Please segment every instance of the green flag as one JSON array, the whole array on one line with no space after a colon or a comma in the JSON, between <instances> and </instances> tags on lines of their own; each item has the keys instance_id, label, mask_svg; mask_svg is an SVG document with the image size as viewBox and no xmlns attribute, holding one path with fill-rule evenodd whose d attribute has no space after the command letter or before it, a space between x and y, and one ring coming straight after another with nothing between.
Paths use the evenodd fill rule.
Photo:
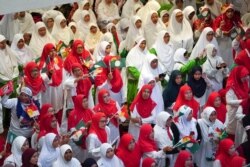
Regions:
<instances>
[{"instance_id":1,"label":"green flag","mask_svg":"<svg viewBox=\"0 0 250 167\"><path fill-rule=\"evenodd\" d=\"M115 60L111 61L111 68L117 68L115 67L120 68L126 67L126 58L122 58L118 60Z\"/></svg>"}]
</instances>

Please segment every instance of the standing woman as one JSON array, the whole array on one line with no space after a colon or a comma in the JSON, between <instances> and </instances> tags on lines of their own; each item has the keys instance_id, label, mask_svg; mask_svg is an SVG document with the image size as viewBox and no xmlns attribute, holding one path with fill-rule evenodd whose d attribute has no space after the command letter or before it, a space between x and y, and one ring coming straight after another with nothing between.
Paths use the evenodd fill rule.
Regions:
<instances>
[{"instance_id":1,"label":"standing woman","mask_svg":"<svg viewBox=\"0 0 250 167\"><path fill-rule=\"evenodd\" d=\"M40 167L40 164L38 164L38 155L39 157L38 151L34 150L36 149L29 148L25 150L22 155L22 167Z\"/></svg>"},{"instance_id":2,"label":"standing woman","mask_svg":"<svg viewBox=\"0 0 250 167\"><path fill-rule=\"evenodd\" d=\"M140 91L135 98L130 107L131 115L131 117L129 125L129 133L132 134L136 141L138 140L139 133L141 125L146 123L153 124L155 119L156 114L156 110L155 108L157 104L151 99L152 87L151 85L144 85L141 89Z\"/></svg>"},{"instance_id":3,"label":"standing woman","mask_svg":"<svg viewBox=\"0 0 250 167\"><path fill-rule=\"evenodd\" d=\"M182 150L178 155L177 160L176 158L176 162L174 166L175 167L194 167L193 162L193 158L190 152L186 151L187 150Z\"/></svg>"},{"instance_id":4,"label":"standing woman","mask_svg":"<svg viewBox=\"0 0 250 167\"><path fill-rule=\"evenodd\" d=\"M222 122L217 119L217 113L214 107L207 107L203 110L202 114L202 118L198 120L198 124L199 124L201 129L202 139L201 143L200 148L198 151L198 153L200 156L197 165L203 167L211 167L213 164L214 159L215 161L215 156L217 148L219 141L219 137L216 131L218 129L222 131L224 131L225 127Z\"/></svg>"}]
</instances>

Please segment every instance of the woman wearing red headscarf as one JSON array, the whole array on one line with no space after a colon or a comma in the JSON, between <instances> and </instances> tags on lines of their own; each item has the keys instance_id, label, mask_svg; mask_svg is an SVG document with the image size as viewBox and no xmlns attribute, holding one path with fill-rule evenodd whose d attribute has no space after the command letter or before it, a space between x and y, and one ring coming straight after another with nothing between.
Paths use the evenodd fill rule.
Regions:
<instances>
[{"instance_id":1,"label":"woman wearing red headscarf","mask_svg":"<svg viewBox=\"0 0 250 167\"><path fill-rule=\"evenodd\" d=\"M118 58L114 56L109 56L109 55L104 57L103 62L105 63L106 67L101 68L101 73L100 73L95 77L96 95L98 95L99 90L104 89L105 89L109 90L110 94L110 96L114 99L121 105L126 101L125 98L125 93L123 90L123 81L121 75L120 69L116 67L111 67L111 62L115 60L118 60ZM98 100L96 97L96 101Z\"/></svg>"},{"instance_id":2,"label":"woman wearing red headscarf","mask_svg":"<svg viewBox=\"0 0 250 167\"><path fill-rule=\"evenodd\" d=\"M220 94L217 92L212 92L208 97L207 101L204 108L209 107L214 107L216 111L217 117L217 119L221 121L223 123L225 122L227 110L225 105L222 103Z\"/></svg>"},{"instance_id":3,"label":"woman wearing red headscarf","mask_svg":"<svg viewBox=\"0 0 250 167\"><path fill-rule=\"evenodd\" d=\"M126 167L135 167L140 166L140 162L142 154L141 153L139 146L136 142L132 135L128 133L122 136L118 146L116 154L123 162L125 166Z\"/></svg>"},{"instance_id":4,"label":"woman wearing red headscarf","mask_svg":"<svg viewBox=\"0 0 250 167\"><path fill-rule=\"evenodd\" d=\"M226 167L230 166L230 164L232 160L236 154L235 148L234 146L234 142L230 139L225 139L221 141L220 140L219 146L217 152L216 160L214 162L213 167Z\"/></svg>"},{"instance_id":5,"label":"woman wearing red headscarf","mask_svg":"<svg viewBox=\"0 0 250 167\"><path fill-rule=\"evenodd\" d=\"M48 103L52 103L54 110L55 108L55 113L62 115L58 113L63 107L63 89L62 85L63 77L63 61L60 56L57 55L56 50L54 44L50 43L49 43L44 46L40 61L38 65L41 71L47 74L46 76L45 83L46 91L42 92L42 96L41 100L42 104ZM61 121L61 116L59 116L57 120Z\"/></svg>"},{"instance_id":6,"label":"woman wearing red headscarf","mask_svg":"<svg viewBox=\"0 0 250 167\"><path fill-rule=\"evenodd\" d=\"M153 89L151 85L144 85L141 89L140 91L135 98L130 107L130 111L131 111L130 115L131 117L129 125L129 133L131 133L137 141L138 139L140 128L141 125L146 123L150 123L150 124L154 123L154 122L156 115L156 104L151 98L152 89Z\"/></svg>"},{"instance_id":7,"label":"woman wearing red headscarf","mask_svg":"<svg viewBox=\"0 0 250 167\"><path fill-rule=\"evenodd\" d=\"M94 62L93 61L92 56L88 50L86 49L82 40L75 40L72 46L72 49L70 53L67 57L64 62L64 68L70 75L72 70L72 65L76 63L79 63L82 67L84 75L85 74L87 74L92 66Z\"/></svg>"},{"instance_id":8,"label":"woman wearing red headscarf","mask_svg":"<svg viewBox=\"0 0 250 167\"><path fill-rule=\"evenodd\" d=\"M230 163L230 167L244 167L248 164L246 164L246 159L240 156L234 156L234 157Z\"/></svg>"},{"instance_id":9,"label":"woman wearing red headscarf","mask_svg":"<svg viewBox=\"0 0 250 167\"><path fill-rule=\"evenodd\" d=\"M98 101L99 103L94 107L94 111L97 112L103 112L106 116L106 117L110 119L109 122L108 126L109 126L111 133L110 137L110 141L113 142L118 139L120 138L119 135L119 120L118 111L120 111L120 107L117 101L113 100L110 96L109 90L103 89L99 91L98 96Z\"/></svg>"},{"instance_id":10,"label":"woman wearing red headscarf","mask_svg":"<svg viewBox=\"0 0 250 167\"><path fill-rule=\"evenodd\" d=\"M66 94L67 100L67 104L68 108L75 108L72 106L74 106L73 102L76 96L80 94L81 94L87 97L89 106L91 109L94 105L94 103L92 93L92 88L91 90L92 84L90 80L88 74L84 74L82 66L78 63L73 63L71 69L72 69L71 73L72 75L68 78L65 80L64 85L67 91L67 96Z\"/></svg>"},{"instance_id":11,"label":"woman wearing red headscarf","mask_svg":"<svg viewBox=\"0 0 250 167\"><path fill-rule=\"evenodd\" d=\"M152 158L148 157L149 158L145 158L142 163L142 167L157 167L157 165L156 161Z\"/></svg>"},{"instance_id":12,"label":"woman wearing red headscarf","mask_svg":"<svg viewBox=\"0 0 250 167\"><path fill-rule=\"evenodd\" d=\"M246 43L248 42L246 41L250 39L250 28L248 28L245 30L245 34L244 36L240 35L237 36L232 42L233 54L234 52L234 58L243 50L247 48L247 44L248 46L250 45Z\"/></svg>"},{"instance_id":13,"label":"woman wearing red headscarf","mask_svg":"<svg viewBox=\"0 0 250 167\"><path fill-rule=\"evenodd\" d=\"M107 119L104 113L100 112L97 113L92 116L92 123L90 127L88 137L87 135L86 143L88 154L92 156L93 158L98 159L100 158L100 147L102 143L109 143L110 141L109 137L110 135L110 129L106 126L107 120Z\"/></svg>"},{"instance_id":14,"label":"woman wearing red headscarf","mask_svg":"<svg viewBox=\"0 0 250 167\"><path fill-rule=\"evenodd\" d=\"M199 103L194 99L191 87L186 84L184 85L180 88L180 90L178 96L175 103L173 107L174 112L178 114L177 112L181 106L186 105L190 107L193 111L193 116L196 120L198 117L199 107Z\"/></svg>"},{"instance_id":15,"label":"woman wearing red headscarf","mask_svg":"<svg viewBox=\"0 0 250 167\"><path fill-rule=\"evenodd\" d=\"M182 150L178 155L177 160L176 158L176 162L174 166L175 167L191 167L195 166L193 164L193 159L191 153L185 150Z\"/></svg>"},{"instance_id":16,"label":"woman wearing red headscarf","mask_svg":"<svg viewBox=\"0 0 250 167\"><path fill-rule=\"evenodd\" d=\"M235 63L238 65L241 65L247 68L250 73L250 40L249 38L246 42L246 47L245 45L246 49L245 47L242 51L241 50L235 59Z\"/></svg>"},{"instance_id":17,"label":"woman wearing red headscarf","mask_svg":"<svg viewBox=\"0 0 250 167\"><path fill-rule=\"evenodd\" d=\"M245 115L249 114L249 72L245 67L241 66L236 66L231 72L228 78L226 87L227 91L226 96L227 110L225 126L226 124L226 130L232 140L235 140L236 147L240 144L242 143L244 134L245 132L243 127L242 126L241 120Z\"/></svg>"}]
</instances>

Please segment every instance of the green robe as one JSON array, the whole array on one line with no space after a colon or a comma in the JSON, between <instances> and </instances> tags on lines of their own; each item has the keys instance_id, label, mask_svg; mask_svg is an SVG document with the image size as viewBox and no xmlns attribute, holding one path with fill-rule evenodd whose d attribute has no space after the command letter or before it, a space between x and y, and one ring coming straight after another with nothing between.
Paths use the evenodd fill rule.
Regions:
<instances>
[{"instance_id":1,"label":"green robe","mask_svg":"<svg viewBox=\"0 0 250 167\"><path fill-rule=\"evenodd\" d=\"M130 105L134 99L137 94L138 88L137 90L138 86L138 82L140 74L140 72L134 67L127 67L128 82L127 87L127 100L129 107Z\"/></svg>"}]
</instances>

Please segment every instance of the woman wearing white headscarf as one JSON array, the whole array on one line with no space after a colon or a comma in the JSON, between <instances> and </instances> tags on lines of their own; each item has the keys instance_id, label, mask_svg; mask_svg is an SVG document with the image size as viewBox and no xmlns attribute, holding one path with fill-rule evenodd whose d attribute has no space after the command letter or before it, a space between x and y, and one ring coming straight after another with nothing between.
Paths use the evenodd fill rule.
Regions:
<instances>
[{"instance_id":1,"label":"woman wearing white headscarf","mask_svg":"<svg viewBox=\"0 0 250 167\"><path fill-rule=\"evenodd\" d=\"M59 11L55 10L50 10L46 11L42 16L42 19L46 26L48 31L51 33L54 25L54 23L56 16L60 15L64 15Z\"/></svg>"},{"instance_id":2,"label":"woman wearing white headscarf","mask_svg":"<svg viewBox=\"0 0 250 167\"><path fill-rule=\"evenodd\" d=\"M187 53L191 53L193 46L194 41L193 40L193 31L190 25L190 24L183 15L183 13L181 10L177 9L175 9L172 14L169 21L168 30L170 34L171 38L171 42L172 42L174 47L174 51L176 51L178 47L179 48L184 48L189 52Z\"/></svg>"},{"instance_id":3,"label":"woman wearing white headscarf","mask_svg":"<svg viewBox=\"0 0 250 167\"><path fill-rule=\"evenodd\" d=\"M86 10L82 10L81 13L81 17L79 21L77 23L78 28L79 26L79 31L81 32L85 40L87 34L88 34L91 23L94 23L95 25L95 22L91 20L89 12Z\"/></svg>"},{"instance_id":4,"label":"woman wearing white headscarf","mask_svg":"<svg viewBox=\"0 0 250 167\"><path fill-rule=\"evenodd\" d=\"M34 22L32 15L30 13L23 11L24 12L19 12L18 18L19 22L20 29L20 33L31 33L33 31L35 23Z\"/></svg>"},{"instance_id":5,"label":"woman wearing white headscarf","mask_svg":"<svg viewBox=\"0 0 250 167\"><path fill-rule=\"evenodd\" d=\"M60 41L64 42L67 45L69 45L70 41L73 40L73 34L69 27L67 26L67 22L65 17L62 15L58 15L55 19L55 23L52 30L51 34L52 36L55 40L56 44Z\"/></svg>"},{"instance_id":6,"label":"woman wearing white headscarf","mask_svg":"<svg viewBox=\"0 0 250 167\"><path fill-rule=\"evenodd\" d=\"M209 92L218 91L221 89L222 89L222 82L229 72L229 70L221 56L220 56L216 53L218 52L216 47L212 44L207 44L205 48L206 50L207 59L205 63L203 65L203 73L205 73L208 80L210 86L209 91Z\"/></svg>"},{"instance_id":7,"label":"woman wearing white headscarf","mask_svg":"<svg viewBox=\"0 0 250 167\"><path fill-rule=\"evenodd\" d=\"M36 58L38 58L40 57L45 44L50 43L51 43L55 44L55 40L52 37L48 32L44 23L42 22L37 22L35 26L34 33L33 31L32 36L29 45L31 49L32 49L34 53Z\"/></svg>"},{"instance_id":8,"label":"woman wearing white headscarf","mask_svg":"<svg viewBox=\"0 0 250 167\"><path fill-rule=\"evenodd\" d=\"M100 41L100 45L95 49L99 49L95 52L97 53L94 53L94 57L96 61L97 62L101 60L103 60L103 59L106 55L110 55L108 54L111 52L107 53L106 49L108 49L108 47L111 47L110 43L106 41L102 41L101 43Z\"/></svg>"},{"instance_id":9,"label":"woman wearing white headscarf","mask_svg":"<svg viewBox=\"0 0 250 167\"><path fill-rule=\"evenodd\" d=\"M76 22L73 21L69 23L68 26L71 30L73 33L73 38L74 40L79 39L83 40L84 39L82 33L80 33L79 29L76 23Z\"/></svg>"},{"instance_id":10,"label":"woman wearing white headscarf","mask_svg":"<svg viewBox=\"0 0 250 167\"><path fill-rule=\"evenodd\" d=\"M27 65L25 64L33 60L34 58L34 54L28 45L27 46L24 42L23 34L16 34L14 37L14 38L11 45L11 49L15 54L17 58L18 64L22 66L23 66Z\"/></svg>"},{"instance_id":11,"label":"woman wearing white headscarf","mask_svg":"<svg viewBox=\"0 0 250 167\"><path fill-rule=\"evenodd\" d=\"M217 145L219 141L218 130L221 131L222 131L226 128L225 127L222 122L218 120L216 114L216 110L212 107L207 107L203 110L202 114L201 119L198 119L198 123L201 129L202 140L201 143L200 148L197 153L199 155L199 159L197 163L198 166L205 167L209 167L213 166L213 162L215 159L215 154L217 149Z\"/></svg>"},{"instance_id":12,"label":"woman wearing white headscarf","mask_svg":"<svg viewBox=\"0 0 250 167\"><path fill-rule=\"evenodd\" d=\"M124 165L122 161L115 155L114 150L111 145L107 143L103 143L100 148L101 157L97 162L98 166L101 167L124 167Z\"/></svg>"},{"instance_id":13,"label":"woman wearing white headscarf","mask_svg":"<svg viewBox=\"0 0 250 167\"><path fill-rule=\"evenodd\" d=\"M8 164L12 164L13 166L13 164L17 167L21 167L22 165L22 154L25 150L29 148L29 144L27 139L26 138L22 136L19 136L15 138L12 144L11 151L12 154L7 157L4 162L4 165Z\"/></svg>"},{"instance_id":14,"label":"woman wearing white headscarf","mask_svg":"<svg viewBox=\"0 0 250 167\"><path fill-rule=\"evenodd\" d=\"M155 43L158 33L162 30L166 29L164 25L160 19L158 17L158 13L156 11L152 11L148 13L146 22L145 23L143 26L145 34L145 36L147 43L147 47L150 48L151 48L154 43Z\"/></svg>"},{"instance_id":15,"label":"woman wearing white headscarf","mask_svg":"<svg viewBox=\"0 0 250 167\"><path fill-rule=\"evenodd\" d=\"M80 21L82 17L80 16L82 16L81 12L84 10L88 11L90 16L90 19L94 22L96 22L96 18L94 13L92 9L91 10L91 6L89 0L83 0L80 2L78 2L78 6L79 6L78 8L74 13L72 17L72 21L73 20L76 22Z\"/></svg>"},{"instance_id":16,"label":"woman wearing white headscarf","mask_svg":"<svg viewBox=\"0 0 250 167\"><path fill-rule=\"evenodd\" d=\"M196 12L193 6L186 6L183 11L184 17L187 18L185 19L189 21L191 27L193 27L193 24L196 19L197 19Z\"/></svg>"},{"instance_id":17,"label":"woman wearing white headscarf","mask_svg":"<svg viewBox=\"0 0 250 167\"><path fill-rule=\"evenodd\" d=\"M73 155L72 149L70 145L66 144L65 144L60 147L60 154L57 160L53 163L52 167L81 167L81 164L80 163L76 158L72 157Z\"/></svg>"},{"instance_id":18,"label":"woman wearing white headscarf","mask_svg":"<svg viewBox=\"0 0 250 167\"><path fill-rule=\"evenodd\" d=\"M132 16L130 22L129 29L126 37L125 48L129 51L135 44L135 40L140 36L144 36L144 31L142 27L142 21L140 17L138 16Z\"/></svg>"},{"instance_id":19,"label":"woman wearing white headscarf","mask_svg":"<svg viewBox=\"0 0 250 167\"><path fill-rule=\"evenodd\" d=\"M204 28L195 46L194 47L190 56L190 59L194 59L204 52L205 50L205 46L206 48L207 44L212 44L217 48L215 49L219 52L217 53L220 54L217 40L214 36L214 32L212 28L211 27L207 27L205 28Z\"/></svg>"},{"instance_id":20,"label":"woman wearing white headscarf","mask_svg":"<svg viewBox=\"0 0 250 167\"><path fill-rule=\"evenodd\" d=\"M60 151L58 147L59 142L59 138L53 133L50 133L46 134L42 147L42 149L40 153L38 161L41 165L41 167L52 167L53 162L55 162L58 158L60 155Z\"/></svg>"},{"instance_id":21,"label":"woman wearing white headscarf","mask_svg":"<svg viewBox=\"0 0 250 167\"><path fill-rule=\"evenodd\" d=\"M142 4L140 0L127 0L123 6L122 11L121 17L130 19L132 15L133 16L134 15L133 10L134 6L138 4L142 6Z\"/></svg>"},{"instance_id":22,"label":"woman wearing white headscarf","mask_svg":"<svg viewBox=\"0 0 250 167\"><path fill-rule=\"evenodd\" d=\"M174 54L173 45L170 41L169 43L170 37L170 36L168 32L169 31L163 30L158 33L158 35L156 41L150 50L150 52L154 54L158 57L159 63L162 68L162 70L168 74L170 76L171 73L173 69L174 65Z\"/></svg>"},{"instance_id":23,"label":"woman wearing white headscarf","mask_svg":"<svg viewBox=\"0 0 250 167\"><path fill-rule=\"evenodd\" d=\"M221 14L221 10L222 4L217 0L212 0L214 1L209 0L205 0L205 4L209 9L211 13L213 19L215 18Z\"/></svg>"},{"instance_id":24,"label":"woman wearing white headscarf","mask_svg":"<svg viewBox=\"0 0 250 167\"><path fill-rule=\"evenodd\" d=\"M107 32L111 33L112 37L113 41L112 39L112 45L113 43L112 49L116 48L115 49L115 52L113 53L118 54L118 51L120 43L122 40L122 38L118 32L115 24L113 23L109 23L109 25L108 23L106 27L107 31ZM104 36L106 34L105 32Z\"/></svg>"},{"instance_id":25,"label":"woman wearing white headscarf","mask_svg":"<svg viewBox=\"0 0 250 167\"><path fill-rule=\"evenodd\" d=\"M165 10L162 10L160 13L160 17L162 22L165 26L167 29L169 22L170 15L169 11Z\"/></svg>"},{"instance_id":26,"label":"woman wearing white headscarf","mask_svg":"<svg viewBox=\"0 0 250 167\"><path fill-rule=\"evenodd\" d=\"M98 47L98 43L99 43L103 35L103 34L98 27L96 23L90 23L89 27L88 28L88 32L85 38L85 43L87 49L88 47L88 49L92 54L96 54L95 53Z\"/></svg>"},{"instance_id":27,"label":"woman wearing white headscarf","mask_svg":"<svg viewBox=\"0 0 250 167\"><path fill-rule=\"evenodd\" d=\"M120 20L116 25L117 31L120 36L123 42L126 38L129 27L129 20L128 18L124 18Z\"/></svg>"}]
</instances>

